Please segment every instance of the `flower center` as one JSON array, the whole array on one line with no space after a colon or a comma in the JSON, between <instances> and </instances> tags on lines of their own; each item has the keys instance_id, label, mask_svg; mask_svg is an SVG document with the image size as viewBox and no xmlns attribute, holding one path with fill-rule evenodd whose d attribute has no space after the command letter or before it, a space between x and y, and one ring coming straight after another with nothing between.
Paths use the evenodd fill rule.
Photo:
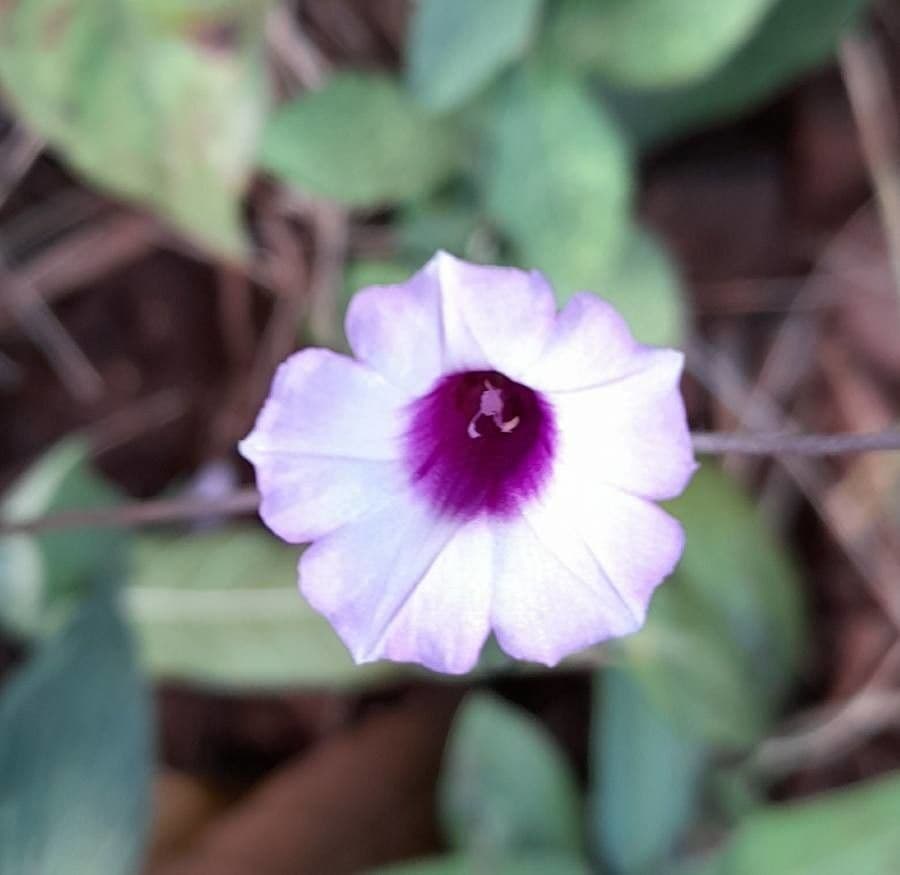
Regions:
<instances>
[{"instance_id":1,"label":"flower center","mask_svg":"<svg viewBox=\"0 0 900 875\"><path fill-rule=\"evenodd\" d=\"M428 394L413 403L405 444L407 461L412 481L442 513L467 519L483 513L496 516L510 516L526 500L538 494L551 470L556 438L552 407L537 392L495 371L469 371L444 376Z\"/></svg>"}]
</instances>

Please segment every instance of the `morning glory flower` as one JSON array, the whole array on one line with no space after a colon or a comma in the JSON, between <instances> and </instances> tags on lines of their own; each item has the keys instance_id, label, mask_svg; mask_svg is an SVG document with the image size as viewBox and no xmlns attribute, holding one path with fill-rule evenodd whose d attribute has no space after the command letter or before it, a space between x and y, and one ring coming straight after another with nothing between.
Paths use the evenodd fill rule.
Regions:
<instances>
[{"instance_id":1,"label":"morning glory flower","mask_svg":"<svg viewBox=\"0 0 900 875\"><path fill-rule=\"evenodd\" d=\"M652 590L671 572L683 551L683 529L654 502L679 495L696 469L679 384L683 361L681 353L639 345L616 310L593 294L576 294L558 314L552 290L540 273L470 264L440 252L406 283L366 288L352 298L345 324L353 358L315 347L295 353L279 367L266 403L240 451L255 467L264 522L288 543L311 543L299 562L300 589L312 606L326 616L358 662L385 659L417 662L439 672L460 673L471 670L489 633L513 657L552 665L575 650L635 631L643 624Z\"/></svg>"}]
</instances>

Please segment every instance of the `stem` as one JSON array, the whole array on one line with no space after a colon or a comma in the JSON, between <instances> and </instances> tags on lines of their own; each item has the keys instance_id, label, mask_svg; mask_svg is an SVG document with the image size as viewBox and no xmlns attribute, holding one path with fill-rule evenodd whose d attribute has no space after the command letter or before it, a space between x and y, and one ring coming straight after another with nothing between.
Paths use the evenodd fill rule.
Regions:
<instances>
[{"instance_id":1,"label":"stem","mask_svg":"<svg viewBox=\"0 0 900 875\"><path fill-rule=\"evenodd\" d=\"M255 489L246 488L217 499L199 499L195 498L152 500L101 508L65 510L32 519L0 523L0 535L19 534L34 534L47 531L84 528L126 528L223 516L233 516L254 513L259 506L259 494Z\"/></svg>"},{"instance_id":2,"label":"stem","mask_svg":"<svg viewBox=\"0 0 900 875\"><path fill-rule=\"evenodd\" d=\"M244 488L217 500L190 498L143 501L107 508L66 510L33 519L0 522L0 535L31 534L54 530L86 528L122 528L190 521L211 517L247 515L258 511L259 494L254 488ZM823 456L875 451L900 451L900 429L874 433L823 435L800 435L780 433L692 433L694 452L706 455L737 453L752 455L790 455Z\"/></svg>"},{"instance_id":3,"label":"stem","mask_svg":"<svg viewBox=\"0 0 900 875\"><path fill-rule=\"evenodd\" d=\"M884 432L839 434L831 435L745 432L721 433L696 432L692 434L692 441L695 452L706 455L737 453L747 455L774 455L829 456L874 451L900 450L900 430L889 430Z\"/></svg>"}]
</instances>

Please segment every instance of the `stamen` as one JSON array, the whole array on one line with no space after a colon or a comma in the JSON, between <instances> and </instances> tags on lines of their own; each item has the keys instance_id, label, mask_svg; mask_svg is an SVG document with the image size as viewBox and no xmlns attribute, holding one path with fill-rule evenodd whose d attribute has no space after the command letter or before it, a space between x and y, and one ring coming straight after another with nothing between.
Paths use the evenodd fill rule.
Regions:
<instances>
[{"instance_id":1,"label":"stamen","mask_svg":"<svg viewBox=\"0 0 900 875\"><path fill-rule=\"evenodd\" d=\"M520 417L516 416L507 421L503 421L502 416L504 404L502 390L494 386L489 380L485 378L484 382L485 388L480 397L480 408L467 425L467 435L472 439L481 438L476 426L477 420L482 416L490 417L501 432L506 434L510 433L519 425Z\"/></svg>"},{"instance_id":2,"label":"stamen","mask_svg":"<svg viewBox=\"0 0 900 875\"><path fill-rule=\"evenodd\" d=\"M463 518L473 518L482 514L504 517L515 512L523 502L542 488L551 471L556 442L556 431L552 408L541 395L497 372L469 371L447 375L426 395L414 402L408 430L405 437L410 476L440 511Z\"/></svg>"},{"instance_id":3,"label":"stamen","mask_svg":"<svg viewBox=\"0 0 900 875\"><path fill-rule=\"evenodd\" d=\"M485 388L481 395L480 402L480 414L493 417L502 414L503 406L503 394L501 390L493 386L487 378L484 382Z\"/></svg>"}]
</instances>

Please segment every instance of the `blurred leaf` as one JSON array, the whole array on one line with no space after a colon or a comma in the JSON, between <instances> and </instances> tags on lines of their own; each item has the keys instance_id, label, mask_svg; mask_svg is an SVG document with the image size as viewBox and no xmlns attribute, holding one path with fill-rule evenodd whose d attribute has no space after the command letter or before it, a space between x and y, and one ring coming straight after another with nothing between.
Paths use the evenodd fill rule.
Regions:
<instances>
[{"instance_id":1,"label":"blurred leaf","mask_svg":"<svg viewBox=\"0 0 900 875\"><path fill-rule=\"evenodd\" d=\"M747 39L773 4L773 0L637 0L558 0L550 28L551 47L561 60L603 73L614 82L640 88L682 84L715 69Z\"/></svg>"},{"instance_id":2,"label":"blurred leaf","mask_svg":"<svg viewBox=\"0 0 900 875\"><path fill-rule=\"evenodd\" d=\"M484 863L476 858L461 855L451 855L380 868L371 872L370 875L591 875L592 870L586 862L577 857L536 854L530 853L527 857L517 858L513 857L491 862L489 868L485 868Z\"/></svg>"},{"instance_id":3,"label":"blurred leaf","mask_svg":"<svg viewBox=\"0 0 900 875\"><path fill-rule=\"evenodd\" d=\"M625 318L637 339L646 345L678 346L683 342L685 323L684 302L680 277L666 250L651 233L636 225L632 230L609 277L591 289L613 304Z\"/></svg>"},{"instance_id":4,"label":"blurred leaf","mask_svg":"<svg viewBox=\"0 0 900 875\"><path fill-rule=\"evenodd\" d=\"M564 299L577 290L594 289L618 261L627 232L631 174L628 151L618 129L576 80L560 72L530 69L515 77L499 95L491 129L492 151L486 184L488 210L518 248L521 262L546 273Z\"/></svg>"},{"instance_id":5,"label":"blurred leaf","mask_svg":"<svg viewBox=\"0 0 900 875\"><path fill-rule=\"evenodd\" d=\"M493 0L487 3L482 0L419 0L412 18L408 43L409 67L408 78L410 89L421 103L432 110L445 111L458 106L486 85L497 73L523 53L535 29L542 0Z\"/></svg>"},{"instance_id":6,"label":"blurred leaf","mask_svg":"<svg viewBox=\"0 0 900 875\"><path fill-rule=\"evenodd\" d=\"M135 568L125 594L128 615L135 627L145 665L157 676L226 687L351 686L398 674L402 670L393 664L383 663L357 667L326 620L305 603L297 588L297 551L257 529L237 529L184 536L141 536L137 543Z\"/></svg>"},{"instance_id":7,"label":"blurred leaf","mask_svg":"<svg viewBox=\"0 0 900 875\"><path fill-rule=\"evenodd\" d=\"M469 696L461 706L448 740L439 793L441 820L446 835L453 846L469 851L481 860L488 859L493 863L510 853L529 849L553 851L579 851L582 847L580 801L574 778L564 756L544 727L529 714L493 696L475 693Z\"/></svg>"},{"instance_id":8,"label":"blurred leaf","mask_svg":"<svg viewBox=\"0 0 900 875\"><path fill-rule=\"evenodd\" d=\"M457 197L444 197L411 204L401 213L397 227L399 247L414 265L421 266L438 250L445 250L459 257L477 261L473 250L480 232L485 232L478 207L473 198Z\"/></svg>"},{"instance_id":9,"label":"blurred leaf","mask_svg":"<svg viewBox=\"0 0 900 875\"><path fill-rule=\"evenodd\" d=\"M263 166L289 184L309 192L355 206L373 206L411 199L428 193L454 169L456 139L445 123L430 118L393 80L385 76L345 73L334 76L323 89L304 95L278 110L265 132L261 158Z\"/></svg>"},{"instance_id":10,"label":"blurred leaf","mask_svg":"<svg viewBox=\"0 0 900 875\"><path fill-rule=\"evenodd\" d=\"M697 859L692 859L683 864L678 866L672 871L672 875L726 875L722 868L722 857L718 854L713 854Z\"/></svg>"},{"instance_id":11,"label":"blurred leaf","mask_svg":"<svg viewBox=\"0 0 900 875\"><path fill-rule=\"evenodd\" d=\"M617 873L659 872L680 836L696 815L697 798L707 759L705 743L678 732L669 718L648 701L641 686L622 668L610 668L599 675L595 686L591 735L591 763L595 775L591 822L595 848Z\"/></svg>"},{"instance_id":12,"label":"blurred leaf","mask_svg":"<svg viewBox=\"0 0 900 875\"><path fill-rule=\"evenodd\" d=\"M709 796L715 805L724 822L732 824L742 819L765 803L765 789L764 784L752 758L744 758L737 761L727 761L717 764L709 779Z\"/></svg>"},{"instance_id":13,"label":"blurred leaf","mask_svg":"<svg viewBox=\"0 0 900 875\"><path fill-rule=\"evenodd\" d=\"M25 120L91 181L155 209L186 233L230 256L241 256L245 247L240 220L240 200L252 168L260 128L267 108L267 86L263 58L262 3L233 0L201 8L187 0L163 4L155 0L24 0L0 6L0 80Z\"/></svg>"},{"instance_id":14,"label":"blurred leaf","mask_svg":"<svg viewBox=\"0 0 900 875\"><path fill-rule=\"evenodd\" d=\"M56 531L51 530L35 535L22 535L0 538L0 620L18 633L28 636L54 628L68 610L74 597L91 584L120 570L130 538L126 533L112 529L68 529ZM15 482L0 502L0 518L10 522L21 521L69 509L82 509L110 506L119 502L119 494L90 468L86 444L73 438L57 444Z\"/></svg>"},{"instance_id":15,"label":"blurred leaf","mask_svg":"<svg viewBox=\"0 0 900 875\"><path fill-rule=\"evenodd\" d=\"M5 629L25 637L37 634L45 619L48 597L44 582L44 567L39 547L33 538L25 535L13 535L0 538L0 621Z\"/></svg>"},{"instance_id":16,"label":"blurred leaf","mask_svg":"<svg viewBox=\"0 0 900 875\"><path fill-rule=\"evenodd\" d=\"M895 773L889 777L867 782L842 790L834 791L805 802L771 807L750 816L736 832L714 872L731 875L881 875L896 872L900 858L900 831L897 826L900 809L900 777Z\"/></svg>"},{"instance_id":17,"label":"blurred leaf","mask_svg":"<svg viewBox=\"0 0 900 875\"><path fill-rule=\"evenodd\" d=\"M645 147L674 137L711 122L725 120L751 107L804 72L826 61L833 51L841 31L850 25L868 0L779 0L753 35L734 56L704 79L679 88L643 92L611 89L609 95L613 105L637 143Z\"/></svg>"},{"instance_id":18,"label":"blurred leaf","mask_svg":"<svg viewBox=\"0 0 900 875\"><path fill-rule=\"evenodd\" d=\"M726 632L741 648L752 669L753 685L771 704L781 699L795 672L804 649L805 625L797 570L781 543L774 537L753 503L734 481L717 467L705 464L696 474L686 492L670 505L670 510L685 526L688 541L677 573L688 589L706 604L724 626Z\"/></svg>"},{"instance_id":19,"label":"blurred leaf","mask_svg":"<svg viewBox=\"0 0 900 875\"><path fill-rule=\"evenodd\" d=\"M767 727L797 665L802 648L803 626L798 584L793 567L766 528L752 504L724 474L710 466L699 470L685 494L671 508L685 526L687 537L685 553L674 577L655 594L645 629L622 643L627 665L644 686L648 697L683 729L728 747L750 745Z\"/></svg>"},{"instance_id":20,"label":"blurred leaf","mask_svg":"<svg viewBox=\"0 0 900 875\"><path fill-rule=\"evenodd\" d=\"M138 673L125 627L107 599L97 598L86 604L69 626L47 644L4 689L0 702L0 872L22 875L132 875L136 870L149 816L152 751L149 696Z\"/></svg>"},{"instance_id":21,"label":"blurred leaf","mask_svg":"<svg viewBox=\"0 0 900 875\"><path fill-rule=\"evenodd\" d=\"M750 745L763 734L770 716L753 678L754 669L737 643L723 626L719 616L692 593L685 579L677 573L654 594L647 622L642 630L622 643L626 665L651 702L672 721L677 730L689 736L729 748L742 748Z\"/></svg>"}]
</instances>

